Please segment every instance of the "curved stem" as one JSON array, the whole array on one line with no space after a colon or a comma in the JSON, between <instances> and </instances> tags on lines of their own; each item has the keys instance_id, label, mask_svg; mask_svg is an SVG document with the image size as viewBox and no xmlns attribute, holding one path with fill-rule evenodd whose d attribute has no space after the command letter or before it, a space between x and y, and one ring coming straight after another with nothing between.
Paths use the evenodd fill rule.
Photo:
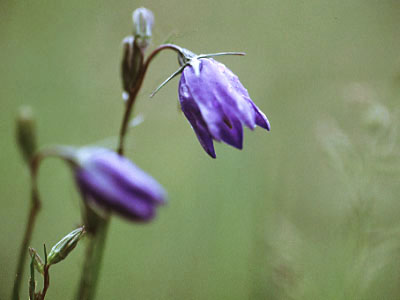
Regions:
<instances>
[{"instance_id":1,"label":"curved stem","mask_svg":"<svg viewBox=\"0 0 400 300\"><path fill-rule=\"evenodd\" d=\"M172 50L178 53L182 53L182 48L172 44L163 44L156 48L149 56L146 60L141 70L136 83L133 87L129 93L129 97L126 103L126 107L120 129L119 138L119 142L117 152L122 156L124 152L124 142L130 118L136 98L139 91L142 85L145 76L149 66L151 62L159 52L168 49Z\"/></svg>"},{"instance_id":2,"label":"curved stem","mask_svg":"<svg viewBox=\"0 0 400 300\"><path fill-rule=\"evenodd\" d=\"M24 273L25 261L27 254L28 247L30 242L35 224L36 218L41 206L40 200L39 199L39 195L36 186L32 183L31 196L31 203L24 235L20 248L18 261L17 268L15 273L16 275L13 288L12 297L13 300L18 300L20 299L19 295L19 291L21 286L23 274Z\"/></svg>"},{"instance_id":3,"label":"curved stem","mask_svg":"<svg viewBox=\"0 0 400 300\"><path fill-rule=\"evenodd\" d=\"M110 219L109 214L105 219L98 216L88 208L91 219L94 218L94 224L87 248L84 265L77 297L80 300L87 300L94 299L97 285L101 268L105 245ZM127 101L119 133L119 141L117 150L118 154L123 155L124 153L124 144L129 122L137 96L142 85L145 76L151 62L159 52L166 49L170 49L180 53L182 52L182 48L172 44L164 44L155 49L141 66L137 80L129 92L129 97Z\"/></svg>"},{"instance_id":4,"label":"curved stem","mask_svg":"<svg viewBox=\"0 0 400 300\"><path fill-rule=\"evenodd\" d=\"M52 156L55 157L61 157L72 163L72 153L70 148L57 146L45 149L38 152L32 157L29 165L31 177L31 202L28 216L28 220L25 228L25 232L23 238L20 248L17 266L12 295L12 300L20 300L19 294L25 265L25 261L28 251L28 247L32 236L36 221L36 219L41 207L41 203L37 183L37 176L40 163L44 158Z\"/></svg>"}]
</instances>

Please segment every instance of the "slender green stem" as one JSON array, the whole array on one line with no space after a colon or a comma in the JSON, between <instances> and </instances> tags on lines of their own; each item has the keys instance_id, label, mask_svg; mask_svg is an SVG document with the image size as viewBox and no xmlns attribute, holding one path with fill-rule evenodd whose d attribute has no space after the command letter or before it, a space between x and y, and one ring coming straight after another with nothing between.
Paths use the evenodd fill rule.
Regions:
<instances>
[{"instance_id":1,"label":"slender green stem","mask_svg":"<svg viewBox=\"0 0 400 300\"><path fill-rule=\"evenodd\" d=\"M78 292L77 299L81 300L85 300L94 299L97 285L102 264L102 259L105 247L105 245L110 218L108 217L105 219L100 219L99 217L96 227L96 231L88 235L89 239L89 243L86 250L86 257L81 277L81 280Z\"/></svg>"},{"instance_id":2,"label":"slender green stem","mask_svg":"<svg viewBox=\"0 0 400 300\"><path fill-rule=\"evenodd\" d=\"M36 286L35 275L35 268L34 266L35 256L32 256L30 266L30 271L29 288L29 300L34 299L35 299L35 290Z\"/></svg>"},{"instance_id":3,"label":"slender green stem","mask_svg":"<svg viewBox=\"0 0 400 300\"><path fill-rule=\"evenodd\" d=\"M24 235L20 249L18 261L14 283L12 295L12 300L18 300L20 299L19 295L19 291L21 286L25 265L27 255L28 251L28 247L31 239L35 224L37 215L40 209L40 203L37 189L34 185L31 192L31 203L28 218L28 222L27 222Z\"/></svg>"},{"instance_id":4,"label":"slender green stem","mask_svg":"<svg viewBox=\"0 0 400 300\"><path fill-rule=\"evenodd\" d=\"M107 234L109 225L110 217L102 218L98 216L88 208L89 217L94 218L94 222L89 226L93 229L88 231L90 236L84 263L77 299L82 300L90 300L94 299L97 285L101 268ZM117 151L119 155L124 155L124 150L125 138L127 131L130 118L132 113L136 98L142 85L145 76L151 61L160 52L165 49L170 49L181 53L181 48L175 45L169 44L164 44L155 49L146 60L140 69L139 74L129 93L129 97L126 103L125 109L120 129L118 146Z\"/></svg>"}]
</instances>

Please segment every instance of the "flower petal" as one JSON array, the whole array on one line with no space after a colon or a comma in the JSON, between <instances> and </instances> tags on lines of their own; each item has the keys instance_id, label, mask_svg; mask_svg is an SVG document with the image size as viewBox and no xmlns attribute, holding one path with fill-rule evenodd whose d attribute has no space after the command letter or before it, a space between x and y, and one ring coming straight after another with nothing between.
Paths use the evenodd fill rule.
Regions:
<instances>
[{"instance_id":1,"label":"flower petal","mask_svg":"<svg viewBox=\"0 0 400 300\"><path fill-rule=\"evenodd\" d=\"M179 85L179 99L181 104L181 108L186 117L190 123L200 143L203 148L211 157L216 158L212 137L210 133L198 107L196 103L193 99L186 84L184 76L182 76Z\"/></svg>"},{"instance_id":2,"label":"flower petal","mask_svg":"<svg viewBox=\"0 0 400 300\"><path fill-rule=\"evenodd\" d=\"M233 108L235 112L239 118L249 129L253 130L255 127L255 115L254 111L249 103L251 100L249 94L247 90L242 84L237 76L228 68L223 64L210 58L210 60L215 63L210 65L218 68L221 74L222 74L226 77L227 83L228 88L220 91L224 92L225 100L228 105L223 108Z\"/></svg>"},{"instance_id":3,"label":"flower petal","mask_svg":"<svg viewBox=\"0 0 400 300\"><path fill-rule=\"evenodd\" d=\"M192 93L202 112L201 104L210 109L212 109L212 102L214 107L218 104L221 111L227 115L233 115L251 129L253 129L255 125L255 115L254 111L244 97L248 97L248 94L235 75L224 65L212 59L200 59L199 62L200 75L197 75L192 65L187 66L183 71L183 75L186 79ZM209 120L203 115L203 116L207 122ZM222 112L218 113L222 116Z\"/></svg>"},{"instance_id":4,"label":"flower petal","mask_svg":"<svg viewBox=\"0 0 400 300\"><path fill-rule=\"evenodd\" d=\"M211 135L216 141L223 141L222 135L226 137L228 135L222 131L231 129L227 126L227 122L235 115L227 116L224 111L221 103L217 98L215 92L208 85L207 80L198 80L198 78L203 77L202 71L201 69L198 77L192 67L188 65L184 70L181 78L182 82L180 92L180 94L184 96L187 94L197 106L203 119L204 120ZM200 63L199 69L200 68L204 69Z\"/></svg>"},{"instance_id":5,"label":"flower petal","mask_svg":"<svg viewBox=\"0 0 400 300\"><path fill-rule=\"evenodd\" d=\"M95 203L99 206L111 211L116 212L123 216L134 221L147 221L153 218L155 215L156 206L165 203L166 193L159 183L150 176L134 165L129 159L125 158L110 150L101 148L84 148L78 153L79 165L75 170L75 178L83 196L87 201L91 201Z\"/></svg>"},{"instance_id":6,"label":"flower petal","mask_svg":"<svg viewBox=\"0 0 400 300\"><path fill-rule=\"evenodd\" d=\"M252 106L256 114L256 124L261 127L269 131L270 131L270 124L267 117L266 116L254 103L250 100Z\"/></svg>"},{"instance_id":7,"label":"flower petal","mask_svg":"<svg viewBox=\"0 0 400 300\"><path fill-rule=\"evenodd\" d=\"M255 121L256 125L257 125L268 130L269 132L270 128L270 124L266 116L254 103L251 99L246 88L241 84L237 76L231 72L227 67L225 73L225 74L233 84L236 88L236 90L240 92L245 100L250 104L252 108L255 113Z\"/></svg>"},{"instance_id":8,"label":"flower petal","mask_svg":"<svg viewBox=\"0 0 400 300\"><path fill-rule=\"evenodd\" d=\"M85 167L87 169L102 175L107 182L115 182L118 186L143 197L156 204L164 204L166 197L166 192L156 180L139 168L128 159L113 152L107 150L107 155L105 155L100 152L96 155L96 153L92 154L91 163Z\"/></svg>"},{"instance_id":9,"label":"flower petal","mask_svg":"<svg viewBox=\"0 0 400 300\"><path fill-rule=\"evenodd\" d=\"M221 129L220 127L220 135L222 140L226 143L238 149L242 149L243 147L243 128L241 122L236 118L231 118L229 121L230 124L223 124Z\"/></svg>"},{"instance_id":10,"label":"flower petal","mask_svg":"<svg viewBox=\"0 0 400 300\"><path fill-rule=\"evenodd\" d=\"M85 195L87 200L91 200L99 206L117 213L134 221L146 221L151 219L155 213L154 204L142 198L137 197L133 194L128 192L120 187L109 181L97 172L94 172L86 170L81 170L76 175L80 188Z\"/></svg>"}]
</instances>

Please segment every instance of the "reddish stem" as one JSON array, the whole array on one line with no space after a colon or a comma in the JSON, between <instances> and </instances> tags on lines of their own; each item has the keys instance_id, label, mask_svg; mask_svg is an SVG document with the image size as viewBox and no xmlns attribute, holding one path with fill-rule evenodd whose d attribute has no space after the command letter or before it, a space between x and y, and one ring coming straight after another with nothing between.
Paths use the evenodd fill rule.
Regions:
<instances>
[{"instance_id":1,"label":"reddish stem","mask_svg":"<svg viewBox=\"0 0 400 300\"><path fill-rule=\"evenodd\" d=\"M45 297L50 284L50 282L49 269L50 265L45 265L44 270L44 281L43 288L40 299L43 300L44 300Z\"/></svg>"},{"instance_id":2,"label":"reddish stem","mask_svg":"<svg viewBox=\"0 0 400 300\"><path fill-rule=\"evenodd\" d=\"M13 289L12 300L18 300L20 299L19 295L19 291L21 286L25 263L25 259L27 254L28 247L30 242L36 221L36 217L40 209L41 204L40 203L38 193L36 187L32 187L31 194L31 204L29 212L28 221L26 225L23 240L20 249L18 262L14 284Z\"/></svg>"},{"instance_id":3,"label":"reddish stem","mask_svg":"<svg viewBox=\"0 0 400 300\"><path fill-rule=\"evenodd\" d=\"M159 52L166 49L170 49L175 51L181 53L182 49L176 45L170 44L163 44L158 47L149 55L140 71L136 84L134 85L129 93L129 97L127 101L122 123L121 125L119 137L118 154L123 155L124 151L124 140L127 132L129 120L131 115L136 98L139 91L142 85L145 76L149 66L151 62Z\"/></svg>"}]
</instances>

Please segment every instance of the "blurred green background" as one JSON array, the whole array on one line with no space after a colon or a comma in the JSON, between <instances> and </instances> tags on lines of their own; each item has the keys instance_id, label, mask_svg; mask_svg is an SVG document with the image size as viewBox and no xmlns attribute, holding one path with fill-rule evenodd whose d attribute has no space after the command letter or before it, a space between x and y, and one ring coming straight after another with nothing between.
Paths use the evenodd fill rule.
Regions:
<instances>
[{"instance_id":1,"label":"blurred green background","mask_svg":"<svg viewBox=\"0 0 400 300\"><path fill-rule=\"evenodd\" d=\"M29 177L15 143L15 115L19 105L30 104L36 112L40 145L59 144L83 145L97 143L113 147L122 115L121 86L119 72L122 39L132 31L131 12L142 5L153 10L156 18L152 48L163 42L172 33L172 42L198 53L226 51L245 51L246 57L224 57L219 59L239 76L255 102L271 120L272 132L245 130L244 151L239 151L223 144L216 144L217 160L212 160L203 151L183 114L177 111L177 79L168 84L151 100L147 99L152 90L177 68L176 54L167 51L158 56L150 68L135 111L144 115L146 121L129 132L127 155L164 185L169 194L169 204L159 210L158 218L149 225L132 224L116 217L112 220L98 292L99 299L400 299L400 217L399 159L400 41L400 2L396 0L308 1L273 0L247 1L125 1L22 1L0 0L0 131L1 135L0 283L0 299L9 299L17 255L26 219L29 200ZM40 170L40 188L44 203L31 245L40 250L44 242L49 248L80 223L79 197L69 169L61 162L49 159ZM68 259L52 268L48 299L73 299L80 274L85 245L81 243ZM22 300L27 298L27 278L25 274Z\"/></svg>"}]
</instances>

